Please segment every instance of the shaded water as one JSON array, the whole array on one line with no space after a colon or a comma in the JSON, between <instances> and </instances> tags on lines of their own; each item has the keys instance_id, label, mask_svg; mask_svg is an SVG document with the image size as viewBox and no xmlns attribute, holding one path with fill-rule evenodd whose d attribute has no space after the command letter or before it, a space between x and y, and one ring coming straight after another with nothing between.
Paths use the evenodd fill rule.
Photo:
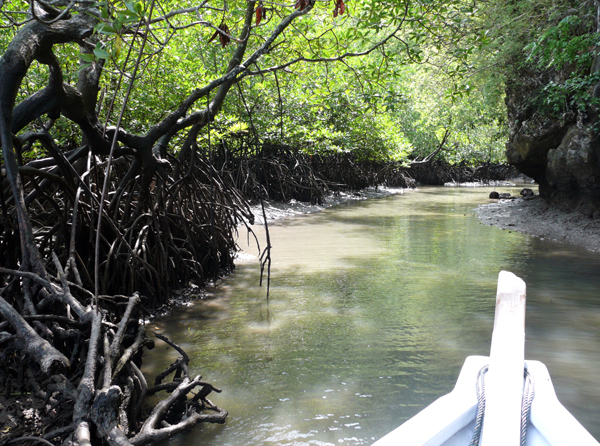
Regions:
<instances>
[{"instance_id":1,"label":"shaded water","mask_svg":"<svg viewBox=\"0 0 600 446\"><path fill-rule=\"evenodd\" d=\"M542 360L549 369L560 400L597 439L600 435L600 254L483 225L472 214L478 203L486 203L490 189L425 188L419 191L332 208L322 212L281 221L270 226L273 262L270 301L267 306L264 288L258 288L259 270L256 259L240 263L235 273L209 292L213 299L196 301L151 324L186 349L191 359L191 371L224 390L212 400L231 413L225 426L205 426L170 442L176 445L368 445L453 388L465 356L489 354L498 271L504 269L514 272L527 282L526 358ZM144 369L158 373L177 356L163 344L159 342Z\"/></svg>"}]
</instances>

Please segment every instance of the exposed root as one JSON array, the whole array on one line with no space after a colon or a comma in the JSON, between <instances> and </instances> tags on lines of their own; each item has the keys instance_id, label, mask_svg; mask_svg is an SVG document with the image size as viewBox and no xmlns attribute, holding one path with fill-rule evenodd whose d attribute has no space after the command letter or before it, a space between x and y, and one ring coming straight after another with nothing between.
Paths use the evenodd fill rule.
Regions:
<instances>
[{"instance_id":1,"label":"exposed root","mask_svg":"<svg viewBox=\"0 0 600 446\"><path fill-rule=\"evenodd\" d=\"M223 143L220 149L212 153L213 164L220 167L220 172L226 172L236 189L240 190L248 199L257 202L262 198L285 202L292 199L313 204L321 204L326 193L333 191L350 190L358 190L374 186L380 186L411 188L415 184L407 170L398 163L362 160L351 154L310 155L287 146L266 144L257 148L240 139L236 145Z\"/></svg>"},{"instance_id":2,"label":"exposed root","mask_svg":"<svg viewBox=\"0 0 600 446\"><path fill-rule=\"evenodd\" d=\"M492 181L498 181L505 180L519 173L512 166L501 164L483 163L476 167L471 166L464 164L453 165L443 160L436 159L424 164L419 164L411 165L409 172L416 182L427 185L443 185L447 183L464 183L475 182L488 183Z\"/></svg>"},{"instance_id":3,"label":"exposed root","mask_svg":"<svg viewBox=\"0 0 600 446\"><path fill-rule=\"evenodd\" d=\"M121 319L116 324L110 321L106 312L94 311L90 317L85 313L85 319L76 316L82 324L72 324L75 320L65 317L57 321L53 316L37 323L47 328L50 336L58 330L69 331L70 336L54 337L55 350L66 359L67 351L78 351L66 365L71 375L69 379L51 368L44 372L43 366L56 354L48 353L41 359L20 347L20 332L6 336L0 341L3 347L0 360L9 367L0 368L0 378L7 393L32 391L31 398L38 398L42 404L37 410L40 416L53 417L59 421L41 429L39 437L19 436L19 431L1 433L0 439L18 443L33 442L84 446L92 444L93 436L97 435L110 445L141 445L167 438L202 422L223 423L227 415L226 411L214 405L207 398L212 391L220 391L200 378L190 379L188 375L187 356L178 346L162 336L159 336L183 354L181 359L160 376L159 385L149 390L140 368L143 347L153 348L153 343L146 338L144 326L139 323L139 297L135 295L130 298ZM171 394L151 410L149 416L144 415L147 398L159 391L167 391ZM173 381L162 383L163 379L174 372ZM15 325L28 323L22 318ZM197 392L188 396L197 387ZM57 409L63 410L59 416ZM2 307L2 316L6 314Z\"/></svg>"}]
</instances>

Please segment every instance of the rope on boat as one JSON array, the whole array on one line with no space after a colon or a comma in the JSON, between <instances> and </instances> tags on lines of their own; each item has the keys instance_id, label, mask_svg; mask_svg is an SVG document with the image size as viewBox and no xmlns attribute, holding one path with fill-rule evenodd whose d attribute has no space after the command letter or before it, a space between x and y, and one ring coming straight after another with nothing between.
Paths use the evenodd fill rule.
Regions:
<instances>
[{"instance_id":1,"label":"rope on boat","mask_svg":"<svg viewBox=\"0 0 600 446\"><path fill-rule=\"evenodd\" d=\"M485 376L489 369L489 365L485 365L479 371L476 383L477 399L477 412L474 431L469 446L479 446L481 438L486 401L485 396ZM535 387L533 377L525 366L524 371L524 387L522 399L521 416L521 425L520 446L526 446L527 429L531 411L531 407L535 394Z\"/></svg>"},{"instance_id":2,"label":"rope on boat","mask_svg":"<svg viewBox=\"0 0 600 446\"><path fill-rule=\"evenodd\" d=\"M521 418L521 446L526 446L526 442L527 428L530 416L531 411L531 407L535 394L535 385L533 377L528 371L525 366L524 373L524 379L525 379L523 395L522 399Z\"/></svg>"},{"instance_id":3,"label":"rope on boat","mask_svg":"<svg viewBox=\"0 0 600 446\"><path fill-rule=\"evenodd\" d=\"M485 397L485 375L489 369L489 365L485 365L479 371L476 383L477 399L478 399L476 420L474 432L469 446L478 446L480 442L481 435L486 402Z\"/></svg>"}]
</instances>

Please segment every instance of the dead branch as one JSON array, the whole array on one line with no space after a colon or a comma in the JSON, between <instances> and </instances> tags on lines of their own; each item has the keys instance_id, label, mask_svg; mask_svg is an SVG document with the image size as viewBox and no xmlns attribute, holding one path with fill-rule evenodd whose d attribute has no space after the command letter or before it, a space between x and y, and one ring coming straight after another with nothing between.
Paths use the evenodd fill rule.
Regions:
<instances>
[{"instance_id":1,"label":"dead branch","mask_svg":"<svg viewBox=\"0 0 600 446\"><path fill-rule=\"evenodd\" d=\"M135 340L133 344L126 349L116 365L113 374L113 380L119 373L123 368L129 361L134 354L139 350L145 341L145 330L143 326L140 326Z\"/></svg>"},{"instance_id":2,"label":"dead branch","mask_svg":"<svg viewBox=\"0 0 600 446\"><path fill-rule=\"evenodd\" d=\"M132 446L141 446L146 444L163 440L169 438L177 433L182 432L201 422L220 423L224 423L228 412L213 405L211 409L217 413L206 414L193 411L187 418L183 419L176 424L161 428L157 428L165 416L166 412L170 408L180 399L185 398L187 393L197 386L202 385L199 376L191 380L187 376L183 380L167 399L160 402L154 409L140 430L138 434L131 439Z\"/></svg>"},{"instance_id":3,"label":"dead branch","mask_svg":"<svg viewBox=\"0 0 600 446\"><path fill-rule=\"evenodd\" d=\"M98 356L98 346L101 334L102 322L102 316L99 312L93 315L92 323L92 327L84 373L77 389L77 398L74 409L73 420L75 422L81 421L87 413L92 402L95 390L95 382L96 368Z\"/></svg>"},{"instance_id":4,"label":"dead branch","mask_svg":"<svg viewBox=\"0 0 600 446\"><path fill-rule=\"evenodd\" d=\"M110 355L111 361L114 360L119 353L127 324L128 323L134 308L139 301L140 300L139 293L134 293L132 297L130 298L125 312L121 321L118 325L118 329L110 347Z\"/></svg>"},{"instance_id":5,"label":"dead branch","mask_svg":"<svg viewBox=\"0 0 600 446\"><path fill-rule=\"evenodd\" d=\"M411 167L422 165L429 165L436 155L443 149L451 130L447 128L441 142L436 149L428 155L421 161L412 161L410 164Z\"/></svg>"},{"instance_id":6,"label":"dead branch","mask_svg":"<svg viewBox=\"0 0 600 446\"><path fill-rule=\"evenodd\" d=\"M90 418L94 423L100 434L110 446L130 446L131 444L127 437L119 427L119 411L122 394L121 390L119 386L113 385L108 388L104 388L99 391L96 396L90 410Z\"/></svg>"},{"instance_id":7,"label":"dead branch","mask_svg":"<svg viewBox=\"0 0 600 446\"><path fill-rule=\"evenodd\" d=\"M68 359L47 341L39 336L36 332L14 308L4 298L0 297L0 313L10 324L15 331L24 350L34 361L38 363L44 373L51 374L62 371L68 368L70 364Z\"/></svg>"}]
</instances>

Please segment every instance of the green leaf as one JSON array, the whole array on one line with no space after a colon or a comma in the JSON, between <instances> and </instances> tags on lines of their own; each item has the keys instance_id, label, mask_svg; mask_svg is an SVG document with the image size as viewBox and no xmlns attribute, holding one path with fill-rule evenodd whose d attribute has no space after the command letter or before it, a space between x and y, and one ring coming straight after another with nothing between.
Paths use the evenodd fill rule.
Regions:
<instances>
[{"instance_id":1,"label":"green leaf","mask_svg":"<svg viewBox=\"0 0 600 446\"><path fill-rule=\"evenodd\" d=\"M95 29L97 33L103 34L106 35L113 35L117 34L116 30L111 26L105 23L101 23L97 25L96 25Z\"/></svg>"},{"instance_id":2,"label":"green leaf","mask_svg":"<svg viewBox=\"0 0 600 446\"><path fill-rule=\"evenodd\" d=\"M96 47L93 51L94 55L100 59L105 59L105 60L110 58L110 52L109 54L106 50Z\"/></svg>"},{"instance_id":3,"label":"green leaf","mask_svg":"<svg viewBox=\"0 0 600 446\"><path fill-rule=\"evenodd\" d=\"M81 59L86 62L91 63L95 61L95 58L93 54L86 53L82 53L80 56Z\"/></svg>"}]
</instances>

